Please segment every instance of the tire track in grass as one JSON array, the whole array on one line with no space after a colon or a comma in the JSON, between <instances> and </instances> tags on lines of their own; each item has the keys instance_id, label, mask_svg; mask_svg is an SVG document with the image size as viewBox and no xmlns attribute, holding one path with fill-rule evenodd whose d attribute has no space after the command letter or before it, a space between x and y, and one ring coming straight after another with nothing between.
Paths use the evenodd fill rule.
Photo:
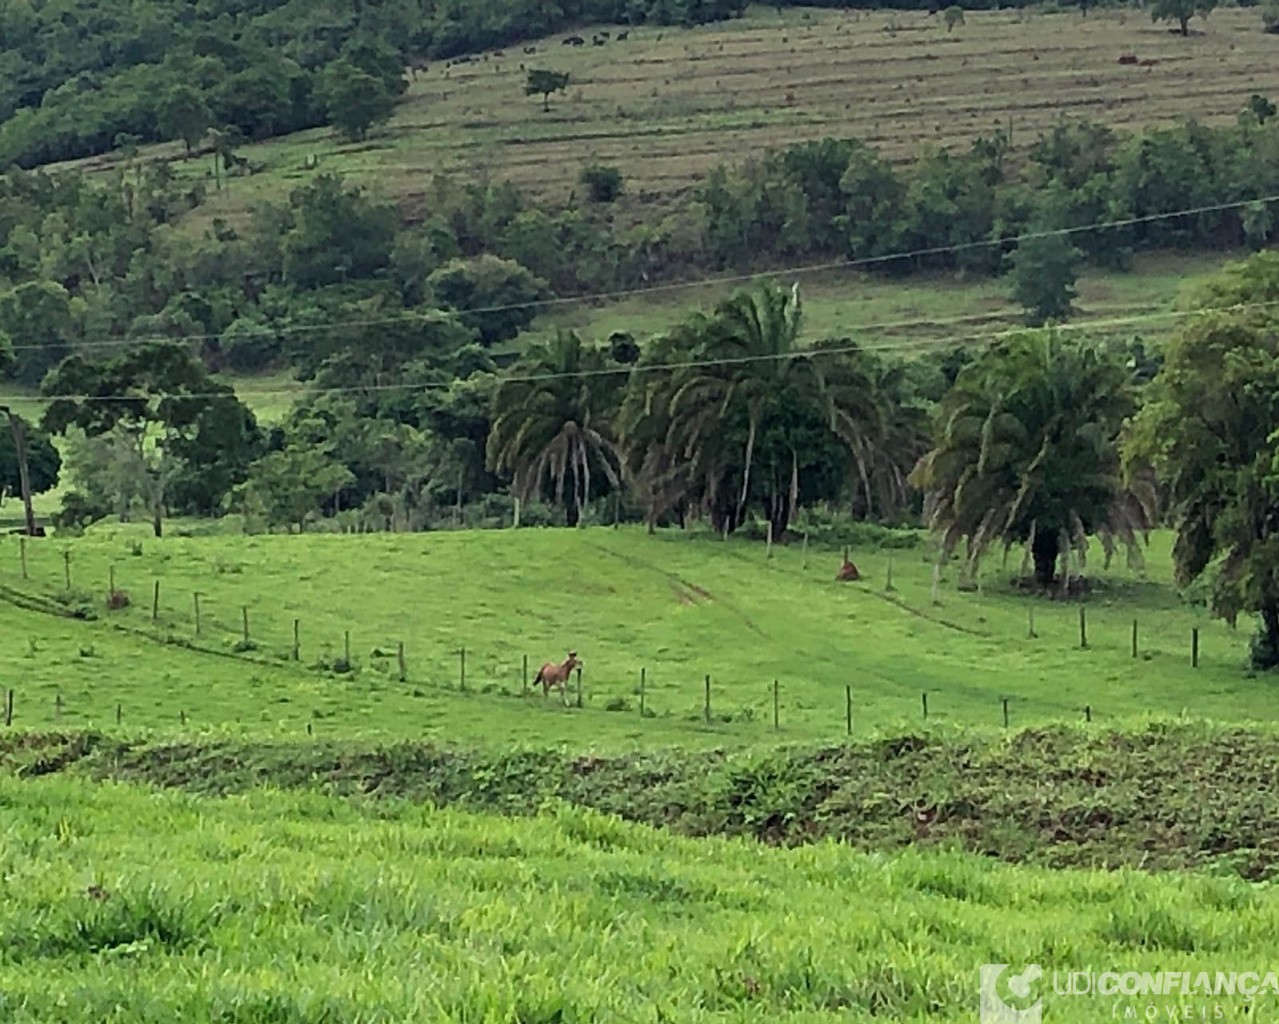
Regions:
<instances>
[{"instance_id":1,"label":"tire track in grass","mask_svg":"<svg viewBox=\"0 0 1279 1024\"><path fill-rule=\"evenodd\" d=\"M773 638L744 612L733 604L661 566L634 555L617 551L596 542L583 538L581 543L603 554L648 572L656 573L666 578L671 584L722 606L731 614L738 618L754 633L766 639Z\"/></svg>"},{"instance_id":2,"label":"tire track in grass","mask_svg":"<svg viewBox=\"0 0 1279 1024\"><path fill-rule=\"evenodd\" d=\"M1020 703L1072 716L1080 710L1076 705L1039 694L1023 697L980 684L959 682L939 668L933 675L933 687L938 691L958 696L977 704L993 702L1005 694L1014 705ZM990 632L977 631L963 625L934 617L919 609L914 608L897 598L870 590L857 592L880 599L913 616L943 627L980 639L998 641L1002 638ZM789 569L781 565L755 561L742 551L727 548L720 552L756 569L762 569L782 575L789 579L809 582L803 574ZM895 689L900 689L905 685L900 678L890 674L880 665L868 671L864 669L867 677L879 680ZM825 648L803 652L804 659L843 668L845 662L830 656ZM934 711L933 714L952 717L950 712ZM654 566L655 571L667 572Z\"/></svg>"},{"instance_id":3,"label":"tire track in grass","mask_svg":"<svg viewBox=\"0 0 1279 1024\"><path fill-rule=\"evenodd\" d=\"M902 599L872 590L860 590L856 592L884 601L914 616L943 627L968 635L985 639L998 639L991 632L978 630L929 614L921 609L909 605ZM801 572L794 572L776 564L758 563L739 551L726 550L724 553L752 566L781 574L793 579L806 579Z\"/></svg>"}]
</instances>

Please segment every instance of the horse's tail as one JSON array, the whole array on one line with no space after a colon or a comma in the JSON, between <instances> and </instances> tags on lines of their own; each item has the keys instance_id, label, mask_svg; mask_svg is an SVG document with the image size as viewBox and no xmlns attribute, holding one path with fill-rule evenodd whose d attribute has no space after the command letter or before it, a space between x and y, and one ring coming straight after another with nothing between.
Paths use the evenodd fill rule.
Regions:
<instances>
[{"instance_id":1,"label":"horse's tail","mask_svg":"<svg viewBox=\"0 0 1279 1024\"><path fill-rule=\"evenodd\" d=\"M539 668L532 685L545 684L544 674L545 670L545 665L544 667Z\"/></svg>"}]
</instances>

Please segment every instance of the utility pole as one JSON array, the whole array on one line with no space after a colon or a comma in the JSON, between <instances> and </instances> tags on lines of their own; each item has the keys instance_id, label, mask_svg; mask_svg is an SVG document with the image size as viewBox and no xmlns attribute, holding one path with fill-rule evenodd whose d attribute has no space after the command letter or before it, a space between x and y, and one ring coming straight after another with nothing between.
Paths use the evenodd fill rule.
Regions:
<instances>
[{"instance_id":1,"label":"utility pole","mask_svg":"<svg viewBox=\"0 0 1279 1024\"><path fill-rule=\"evenodd\" d=\"M7 405L0 405L0 409L7 417L14 441L19 470L21 495L23 500L26 523L26 532L28 536L36 536L36 528L32 500L24 421L19 417L15 416Z\"/></svg>"}]
</instances>

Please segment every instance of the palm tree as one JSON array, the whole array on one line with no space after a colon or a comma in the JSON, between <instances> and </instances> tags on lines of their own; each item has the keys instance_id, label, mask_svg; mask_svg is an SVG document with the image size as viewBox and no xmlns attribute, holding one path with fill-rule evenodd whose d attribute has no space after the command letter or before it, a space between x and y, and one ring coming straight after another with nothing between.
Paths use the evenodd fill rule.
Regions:
<instances>
[{"instance_id":1,"label":"palm tree","mask_svg":"<svg viewBox=\"0 0 1279 1024\"><path fill-rule=\"evenodd\" d=\"M862 353L849 353L849 343L829 342L807 349L800 345L802 317L798 290L767 286L750 293L738 293L709 316L698 314L656 342L639 362L621 409L630 472L650 506L650 525L663 507L694 500L709 509L715 530L734 530L743 523L752 496L759 501L776 537L794 520L802 488L831 490L831 466L851 460L863 480L871 478L889 417L877 394L875 374Z\"/></svg>"},{"instance_id":2,"label":"palm tree","mask_svg":"<svg viewBox=\"0 0 1279 1024\"><path fill-rule=\"evenodd\" d=\"M1082 566L1090 534L1102 542L1108 565L1117 541L1125 546L1132 564L1140 564L1137 533L1145 534L1153 520L1154 490L1143 482L1121 480L1118 444L1124 421L1136 409L1129 377L1122 363L1091 343L1065 343L1054 331L1025 332L987 350L962 371L938 408L932 449L920 459L909 480L925 492L925 513L931 527L941 532L943 560L949 559L961 540L967 545L966 570L975 573L981 556L998 540L1005 548L1024 543L1039 587L1051 586L1059 555L1062 561L1062 587L1069 588L1069 555L1076 552Z\"/></svg>"},{"instance_id":3,"label":"palm tree","mask_svg":"<svg viewBox=\"0 0 1279 1024\"><path fill-rule=\"evenodd\" d=\"M576 334L560 332L552 342L531 349L501 382L494 397L492 426L487 443L487 463L493 471L512 474L512 490L524 502L544 495L565 508L567 524L576 526L601 476L613 490L619 486L620 456L612 437L609 421L619 384L601 351L585 346Z\"/></svg>"}]
</instances>

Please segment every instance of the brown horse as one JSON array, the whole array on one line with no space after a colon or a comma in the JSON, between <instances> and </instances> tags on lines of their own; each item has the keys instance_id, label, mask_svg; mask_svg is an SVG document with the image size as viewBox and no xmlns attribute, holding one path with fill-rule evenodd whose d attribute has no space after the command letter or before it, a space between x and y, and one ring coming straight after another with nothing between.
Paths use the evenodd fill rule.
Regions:
<instances>
[{"instance_id":1,"label":"brown horse","mask_svg":"<svg viewBox=\"0 0 1279 1024\"><path fill-rule=\"evenodd\" d=\"M544 697L548 694L551 687L557 687L563 700L566 695L566 682L573 670L583 664L577 657L577 651L569 651L567 660L559 664L548 662L542 665L535 678L534 685L542 683Z\"/></svg>"}]
</instances>

